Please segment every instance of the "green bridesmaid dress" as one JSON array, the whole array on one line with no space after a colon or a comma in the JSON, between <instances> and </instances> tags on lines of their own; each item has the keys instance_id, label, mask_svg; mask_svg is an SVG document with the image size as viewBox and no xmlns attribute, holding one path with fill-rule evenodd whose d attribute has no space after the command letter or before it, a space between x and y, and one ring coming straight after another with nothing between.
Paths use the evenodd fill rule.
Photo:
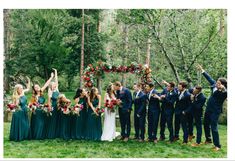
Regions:
<instances>
[{"instance_id":1,"label":"green bridesmaid dress","mask_svg":"<svg viewBox=\"0 0 235 161\"><path fill-rule=\"evenodd\" d=\"M101 116L97 116L96 113L95 115L93 111L89 106L88 110L87 127L87 136L86 136L88 140L94 140L98 141L101 140L102 130L101 120ZM99 102L98 98L95 98L92 102L94 108L96 108L98 106Z\"/></svg>"},{"instance_id":2,"label":"green bridesmaid dress","mask_svg":"<svg viewBox=\"0 0 235 161\"><path fill-rule=\"evenodd\" d=\"M71 122L71 115L72 115L71 113L67 114L63 114L63 113L60 109L61 113L60 111L61 115L59 116L61 116L61 120L59 121L61 121L60 126L61 124L60 128L61 132L60 130L61 138L65 140L69 140L71 137L71 127L70 129L71 125L70 126Z\"/></svg>"},{"instance_id":3,"label":"green bridesmaid dress","mask_svg":"<svg viewBox=\"0 0 235 161\"><path fill-rule=\"evenodd\" d=\"M27 100L26 96L21 96L19 99L19 105L21 108L21 110L14 112L12 118L10 132L10 140L13 141L21 141L29 138L29 132L30 128L28 116L27 107Z\"/></svg>"},{"instance_id":4,"label":"green bridesmaid dress","mask_svg":"<svg viewBox=\"0 0 235 161\"><path fill-rule=\"evenodd\" d=\"M57 119L57 99L59 95L59 92L58 91L54 91L52 94L51 101L51 106L53 107L52 116L47 116L46 119L45 128L46 138L51 139L52 139L56 138L57 134L56 136L56 125L58 124Z\"/></svg>"},{"instance_id":5,"label":"green bridesmaid dress","mask_svg":"<svg viewBox=\"0 0 235 161\"><path fill-rule=\"evenodd\" d=\"M31 119L30 130L31 134L30 134L31 139L33 139L40 140L45 139L45 129L44 131L45 123L46 115L43 111L42 109L37 108L34 113L32 113ZM41 106L42 105L45 103L45 98L43 96L39 96L38 98L38 102Z\"/></svg>"},{"instance_id":6,"label":"green bridesmaid dress","mask_svg":"<svg viewBox=\"0 0 235 161\"><path fill-rule=\"evenodd\" d=\"M79 116L77 115L76 114L71 116L71 138L74 139L85 139L86 137L86 132L87 134L86 130L87 114L87 103L85 98L80 98L80 99L78 103L78 104L82 104L83 106L83 107L82 111L79 112Z\"/></svg>"}]
</instances>

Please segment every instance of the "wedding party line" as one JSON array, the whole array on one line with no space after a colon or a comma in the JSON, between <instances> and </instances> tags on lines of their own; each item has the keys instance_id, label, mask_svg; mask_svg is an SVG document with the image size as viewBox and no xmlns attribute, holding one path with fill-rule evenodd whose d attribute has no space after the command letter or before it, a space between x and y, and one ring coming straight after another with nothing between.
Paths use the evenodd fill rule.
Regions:
<instances>
[{"instance_id":1,"label":"wedding party line","mask_svg":"<svg viewBox=\"0 0 235 161\"><path fill-rule=\"evenodd\" d=\"M214 80L199 64L197 68L209 83L211 87L211 94L208 100L204 94L202 86L197 85L192 88L188 88L188 84L184 81L180 81L177 85L174 81L161 81L164 86L162 91L156 90L154 82L148 82L144 84L138 82L133 85L133 94L129 88L123 86L121 82L117 81L108 85L103 99L99 93L99 90L95 87L78 88L73 98L74 104L63 94L59 92L59 86L57 70L53 69L51 76L41 88L38 84L33 84L32 89L32 97L28 103L25 93L30 91L31 85L29 77L26 90L20 83L15 86L12 97L12 103L7 105L7 110L13 112L10 130L10 140L13 141L50 139L61 138L65 140L78 139L101 141L112 141L121 135L120 141L126 142L130 139L131 127L131 112L134 111L134 138L139 142L152 142L156 144L160 141L168 139L170 144L180 140L179 132L181 127L183 131L182 144L187 144L192 141L195 140L191 145L193 147L202 146L206 144L214 143L213 150L217 151L221 149L218 128L218 120L221 113L224 100L227 98L227 79L221 78ZM118 113L121 127L120 135L116 130L116 113ZM48 87L48 95L47 104L44 93ZM202 141L202 132L203 128L205 135L205 142ZM169 137L165 135L166 126L169 132ZM196 137L193 132L194 124L196 127ZM28 115L30 110L32 113L30 119ZM205 113L203 112L205 103L206 105ZM104 116L104 121L102 126L102 116ZM104 105L101 104L104 99ZM160 130L160 135L157 134Z\"/></svg>"}]
</instances>

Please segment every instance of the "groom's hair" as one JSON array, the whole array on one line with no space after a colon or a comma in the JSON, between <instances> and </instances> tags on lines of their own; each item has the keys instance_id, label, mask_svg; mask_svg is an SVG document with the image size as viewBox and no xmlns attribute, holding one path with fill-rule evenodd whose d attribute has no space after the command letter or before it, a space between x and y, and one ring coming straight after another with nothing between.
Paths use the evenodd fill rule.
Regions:
<instances>
[{"instance_id":1,"label":"groom's hair","mask_svg":"<svg viewBox=\"0 0 235 161\"><path fill-rule=\"evenodd\" d=\"M116 86L117 86L121 87L121 85L122 87L121 82L117 81L113 84Z\"/></svg>"}]
</instances>

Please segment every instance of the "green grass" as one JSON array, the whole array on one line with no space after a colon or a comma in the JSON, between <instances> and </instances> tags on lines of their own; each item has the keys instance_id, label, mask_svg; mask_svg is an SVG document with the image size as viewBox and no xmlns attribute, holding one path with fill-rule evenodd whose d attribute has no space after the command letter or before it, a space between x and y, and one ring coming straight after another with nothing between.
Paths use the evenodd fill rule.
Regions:
<instances>
[{"instance_id":1,"label":"green grass","mask_svg":"<svg viewBox=\"0 0 235 161\"><path fill-rule=\"evenodd\" d=\"M221 151L215 152L211 151L212 145L203 145L199 147L191 147L190 144L186 145L181 144L182 140L179 141L172 144L168 144L167 141L163 141L156 144L146 142L140 143L134 140L130 140L127 144L119 140L115 140L112 142L99 142L95 141L75 140L65 141L61 139L47 140L37 141L39 140L28 140L20 142L15 142L9 141L9 135L10 123L4 123L4 158L227 158L227 127L223 125L219 126L220 137L221 141L222 147ZM133 127L131 134L133 137ZM120 128L117 128L117 131L120 131ZM182 129L181 131L181 138L182 136ZM168 135L168 131L166 134Z\"/></svg>"},{"instance_id":2,"label":"green grass","mask_svg":"<svg viewBox=\"0 0 235 161\"><path fill-rule=\"evenodd\" d=\"M49 140L44 140L40 141L34 140L29 141L15 142L9 141L9 137L10 123L4 122L4 157L7 158L227 158L227 126L223 125L219 125L219 130L222 147L221 151L217 152L213 152L211 149L213 145L203 145L199 147L191 147L190 144L186 145L181 145L182 139L182 130L180 130L180 134L181 140L172 144L168 144L167 141L160 142L156 144L146 142L142 143L132 140L130 140L127 144L119 140L115 140L112 142L100 142L79 140L75 140L65 141L61 139ZM72 99L74 95L74 92L64 92L67 98ZM133 113L132 111L131 120L132 128L131 134L132 138L134 135L133 120ZM117 120L117 131L121 132L120 131L119 124L119 120ZM32 95L27 94L28 101ZM168 130L166 130L166 136L168 136ZM204 133L203 135L202 141L204 141ZM158 137L159 135L159 128L158 130ZM102 96L103 94L106 92L102 92Z\"/></svg>"}]
</instances>

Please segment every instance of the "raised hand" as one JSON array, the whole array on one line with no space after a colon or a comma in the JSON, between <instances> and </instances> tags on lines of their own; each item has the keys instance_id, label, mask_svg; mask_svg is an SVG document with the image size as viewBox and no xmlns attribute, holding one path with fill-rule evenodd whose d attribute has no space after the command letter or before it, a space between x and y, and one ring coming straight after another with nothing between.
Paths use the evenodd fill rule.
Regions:
<instances>
[{"instance_id":1,"label":"raised hand","mask_svg":"<svg viewBox=\"0 0 235 161\"><path fill-rule=\"evenodd\" d=\"M54 73L52 71L51 76L52 79L54 77Z\"/></svg>"},{"instance_id":2,"label":"raised hand","mask_svg":"<svg viewBox=\"0 0 235 161\"><path fill-rule=\"evenodd\" d=\"M197 64L196 67L199 71L203 72L204 70L200 64Z\"/></svg>"}]
</instances>

